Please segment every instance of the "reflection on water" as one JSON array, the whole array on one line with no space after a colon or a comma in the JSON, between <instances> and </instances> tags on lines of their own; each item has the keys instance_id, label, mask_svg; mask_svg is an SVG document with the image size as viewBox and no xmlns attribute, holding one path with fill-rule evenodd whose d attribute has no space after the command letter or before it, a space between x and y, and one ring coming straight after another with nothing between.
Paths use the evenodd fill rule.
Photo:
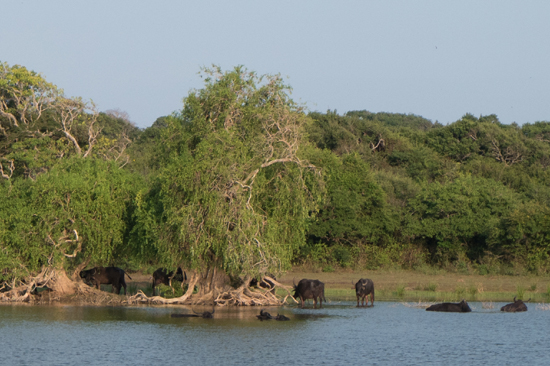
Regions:
<instances>
[{"instance_id":1,"label":"reflection on water","mask_svg":"<svg viewBox=\"0 0 550 366\"><path fill-rule=\"evenodd\" d=\"M329 305L322 309L299 309L294 307L264 308L273 315L283 314L292 319L286 322L259 321L256 317L261 308L216 308L214 319L192 318L171 318L169 314L211 311L212 307L102 307L80 306L0 306L0 341L2 345L1 365L149 365L153 364L226 365L338 365L345 364L400 365L452 365L460 363L497 365L516 364L547 365L550 361L548 328L550 312L538 310L531 304L528 312L513 314L499 312L501 304L495 304L495 309L483 309L480 303L470 303L472 314L434 313L396 303L378 303L372 308L355 308L354 302Z\"/></svg>"}]
</instances>

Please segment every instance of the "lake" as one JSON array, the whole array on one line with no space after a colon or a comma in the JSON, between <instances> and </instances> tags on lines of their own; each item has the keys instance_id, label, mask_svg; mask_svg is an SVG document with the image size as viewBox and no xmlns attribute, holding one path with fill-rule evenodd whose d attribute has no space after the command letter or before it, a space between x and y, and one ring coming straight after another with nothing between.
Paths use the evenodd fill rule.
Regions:
<instances>
[{"instance_id":1,"label":"lake","mask_svg":"<svg viewBox=\"0 0 550 366\"><path fill-rule=\"evenodd\" d=\"M190 308L154 306L118 307L18 305L0 305L0 343L2 347L1 365L263 365L340 365L355 364L378 365L452 365L460 364L509 365L546 365L550 363L550 311L539 310L536 304L528 304L529 311L525 313L502 313L498 310L505 303L494 303L494 309L483 309L481 303L471 302L472 313L437 313L399 303L377 302L373 308L356 308L354 302L328 303L323 309L301 309L294 307L264 308L273 315L280 313L290 317L290 321L260 321L255 317L261 308L216 308L213 319L191 318L172 318L169 314L191 312ZM198 312L212 308L194 308Z\"/></svg>"}]
</instances>

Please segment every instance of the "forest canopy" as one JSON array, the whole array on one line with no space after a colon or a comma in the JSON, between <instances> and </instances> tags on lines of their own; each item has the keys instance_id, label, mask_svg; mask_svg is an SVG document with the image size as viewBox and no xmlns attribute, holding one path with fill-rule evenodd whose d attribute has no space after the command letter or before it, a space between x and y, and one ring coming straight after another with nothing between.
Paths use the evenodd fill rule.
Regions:
<instances>
[{"instance_id":1,"label":"forest canopy","mask_svg":"<svg viewBox=\"0 0 550 366\"><path fill-rule=\"evenodd\" d=\"M89 265L116 265L135 270L155 267L184 268L192 272L204 295L214 290L222 277L248 279L283 273L295 265L307 265L329 271L339 267L365 269L385 267L418 268L432 266L485 273L511 274L521 272L546 273L550 268L550 122L504 125L493 115L476 117L469 114L446 126L415 115L353 111L341 115L332 111L312 112L291 100L289 88L279 75L258 75L240 66L226 72L217 67L203 69L204 86L187 94L181 110L158 118L149 128L139 129L117 111L99 112L92 102L70 97L39 74L19 65L0 64L0 258L0 281L6 285L49 283L49 287L68 292L79 271Z\"/></svg>"}]
</instances>

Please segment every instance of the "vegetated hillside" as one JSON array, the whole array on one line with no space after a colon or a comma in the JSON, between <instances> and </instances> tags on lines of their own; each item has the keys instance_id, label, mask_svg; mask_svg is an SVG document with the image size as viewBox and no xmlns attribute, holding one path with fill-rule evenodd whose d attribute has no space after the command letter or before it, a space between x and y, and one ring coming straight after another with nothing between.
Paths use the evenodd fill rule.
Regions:
<instances>
[{"instance_id":1,"label":"vegetated hillside","mask_svg":"<svg viewBox=\"0 0 550 366\"><path fill-rule=\"evenodd\" d=\"M99 113L91 102L69 97L42 76L19 65L0 64L0 196L0 284L13 288L14 299L44 284L58 292L71 293L80 268L112 265L135 269L149 267L187 267L204 295L224 280L278 275L294 265L314 266L330 272L338 267L359 269L387 267L419 268L437 266L454 270L490 273L547 272L549 267L550 123L542 122L520 126L501 124L495 115L479 117L468 115L446 127L415 115L353 111L341 116L334 112L308 114L289 97L288 88L278 75L259 77L241 67L225 72L217 68L204 70L205 88L189 92L180 111L161 117L150 127L140 131L119 113Z\"/></svg>"},{"instance_id":2,"label":"vegetated hillside","mask_svg":"<svg viewBox=\"0 0 550 366\"><path fill-rule=\"evenodd\" d=\"M310 141L321 150L311 161L322 167L327 187L327 200L309 230L308 244L301 252L301 261L323 262L327 271L336 265L376 267L394 264L407 267L415 267L430 264L462 269L474 268L483 273L491 272L512 273L523 270L545 272L548 262L550 231L549 203L550 195L550 122L540 122L521 126L501 124L495 115L475 117L467 113L462 119L446 126L412 115L355 111L340 115L329 111L325 113L309 113L313 121L308 130Z\"/></svg>"}]
</instances>

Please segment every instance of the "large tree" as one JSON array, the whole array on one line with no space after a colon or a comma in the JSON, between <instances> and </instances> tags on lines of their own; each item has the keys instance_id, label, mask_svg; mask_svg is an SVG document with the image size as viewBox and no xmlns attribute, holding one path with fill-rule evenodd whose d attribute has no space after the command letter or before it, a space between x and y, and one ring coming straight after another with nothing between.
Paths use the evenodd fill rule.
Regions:
<instances>
[{"instance_id":1,"label":"large tree","mask_svg":"<svg viewBox=\"0 0 550 366\"><path fill-rule=\"evenodd\" d=\"M137 180L119 168L126 163L125 148L129 141L124 132L130 126L127 122L112 132L114 117L97 114L92 102L86 102L79 98L67 98L61 89L46 81L41 75L22 66L0 63L0 287L12 289L2 294L2 298L25 300L36 286L47 286L58 293L65 294L72 293L79 287L73 280L78 280L79 265L112 263L114 259L123 249L123 236L126 230L126 210Z\"/></svg>"},{"instance_id":2,"label":"large tree","mask_svg":"<svg viewBox=\"0 0 550 366\"><path fill-rule=\"evenodd\" d=\"M169 124L163 131L163 144L168 162L155 190L150 194L149 206L156 217L156 226L152 224L140 210L146 210L147 200L139 201L137 214L142 216L140 229L156 228L139 232L139 237L148 241L164 264L174 267L181 265L194 272L191 284L198 280L199 294L206 298L213 298L219 303L234 303L245 304L262 302L243 285L238 290L238 294L223 291L224 275L243 278L245 286L251 278L280 273L289 269L292 257L304 243L308 220L315 211L320 195L321 184L320 171L303 157L301 149L307 145L304 129L309 120L301 108L290 99L289 90L280 77L268 75L260 77L240 67L226 73L215 67L204 70L205 84L203 89L193 91L185 98L183 111L166 120Z\"/></svg>"}]
</instances>

